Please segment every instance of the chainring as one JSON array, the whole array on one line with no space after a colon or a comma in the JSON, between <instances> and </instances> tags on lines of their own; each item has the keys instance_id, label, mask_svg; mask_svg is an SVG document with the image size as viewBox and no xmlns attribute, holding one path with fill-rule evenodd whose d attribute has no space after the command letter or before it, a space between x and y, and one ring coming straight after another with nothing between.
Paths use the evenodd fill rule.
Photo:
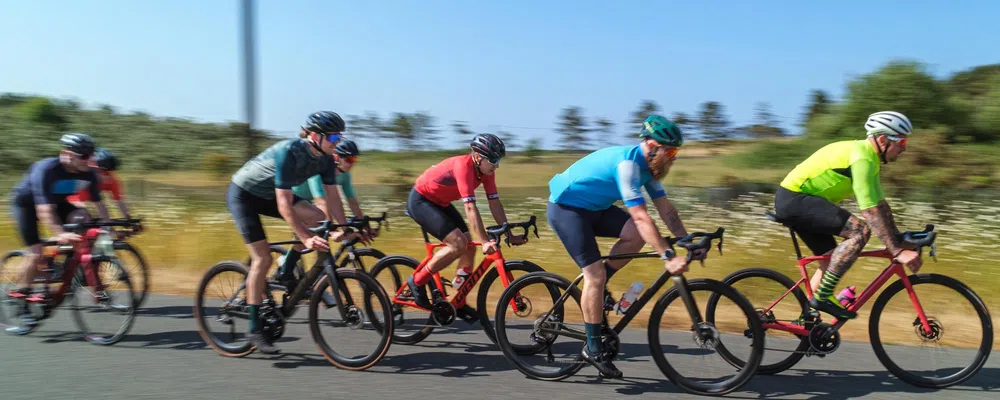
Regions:
<instances>
[{"instance_id":1,"label":"chainring","mask_svg":"<svg viewBox=\"0 0 1000 400\"><path fill-rule=\"evenodd\" d=\"M838 331L830 325L826 323L819 323L809 333L810 352L813 354L826 355L832 353L838 349L841 341L840 336Z\"/></svg>"}]
</instances>

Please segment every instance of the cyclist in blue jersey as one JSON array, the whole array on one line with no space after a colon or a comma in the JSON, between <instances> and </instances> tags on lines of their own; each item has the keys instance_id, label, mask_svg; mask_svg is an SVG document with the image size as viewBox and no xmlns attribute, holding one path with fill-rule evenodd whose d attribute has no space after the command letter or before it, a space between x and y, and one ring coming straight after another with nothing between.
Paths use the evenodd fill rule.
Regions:
<instances>
[{"instance_id":1,"label":"cyclist in blue jersey","mask_svg":"<svg viewBox=\"0 0 1000 400\"><path fill-rule=\"evenodd\" d=\"M640 136L642 140L638 145L609 147L594 152L580 159L563 172L554 176L549 183L550 195L547 208L548 222L584 275L584 280L581 304L586 330L587 342L582 351L582 357L607 377L618 378L623 374L612 364L611 355L604 351L600 338L604 307L610 297L605 288L607 279L631 260L602 261L596 237L612 237L620 239L611 247L610 254L617 254L637 252L646 244L651 245L664 261L665 268L673 275L688 270L684 257L668 257L669 246L647 211L646 201L642 194L642 188L646 190L664 222L675 237L687 236L687 232L675 208L668 199L660 181L669 171L683 142L681 131L674 123L660 116L652 115L645 119ZM700 251L694 255L694 259L703 259L708 252ZM614 205L618 201L623 201L627 211Z\"/></svg>"},{"instance_id":2,"label":"cyclist in blue jersey","mask_svg":"<svg viewBox=\"0 0 1000 400\"><path fill-rule=\"evenodd\" d=\"M43 221L60 244L76 242L82 239L80 235L63 230L62 224L79 219L85 222L88 213L70 203L66 198L84 189L89 190L90 200L96 204L102 219L108 220L108 212L99 195L98 176L88 163L95 150L95 143L89 135L78 133L69 133L60 138L63 148L58 157L45 158L32 164L24 177L12 190L11 213L17 224L21 238L29 250L24 263L22 276L17 289L7 294L13 298L25 298L31 296L45 297L42 293L30 295L30 287L35 278L42 250L42 241L39 234L38 222ZM32 325L34 321L26 305L21 316L24 325Z\"/></svg>"},{"instance_id":3,"label":"cyclist in blue jersey","mask_svg":"<svg viewBox=\"0 0 1000 400\"><path fill-rule=\"evenodd\" d=\"M295 246L293 253L297 254L305 248L327 252L330 246L326 240L309 232L309 228L325 218L343 225L346 221L340 197L336 185L336 164L331 154L345 129L345 122L336 112L322 111L309 116L306 126L301 127L307 138L283 140L273 145L248 162L234 174L227 195L227 205L251 255L251 263L247 281L247 303L249 307L250 332L246 339L265 354L275 354L279 350L262 335L259 320L259 308L262 303L268 268L273 261L259 215L283 218L302 243ZM322 210L292 193L292 187L304 183L312 175L320 175L326 191L326 207ZM280 279L284 285L291 287L295 284L291 269ZM339 241L351 238L338 231L330 234L330 240Z\"/></svg>"}]
</instances>

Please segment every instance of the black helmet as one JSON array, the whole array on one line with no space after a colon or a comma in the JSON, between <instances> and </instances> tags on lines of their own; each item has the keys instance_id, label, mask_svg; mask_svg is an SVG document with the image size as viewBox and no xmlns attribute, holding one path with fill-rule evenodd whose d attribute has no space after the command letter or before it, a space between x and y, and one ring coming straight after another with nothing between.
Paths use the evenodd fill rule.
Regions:
<instances>
[{"instance_id":1,"label":"black helmet","mask_svg":"<svg viewBox=\"0 0 1000 400\"><path fill-rule=\"evenodd\" d=\"M470 146L473 151L484 157L490 162L494 164L498 163L500 159L505 156L505 146L502 140L494 134L485 133L476 135L471 142Z\"/></svg>"},{"instance_id":2,"label":"black helmet","mask_svg":"<svg viewBox=\"0 0 1000 400\"><path fill-rule=\"evenodd\" d=\"M93 153L95 149L95 144L93 139L88 135L80 133L70 133L62 136L60 141L65 149L77 154L84 156L87 156Z\"/></svg>"},{"instance_id":3,"label":"black helmet","mask_svg":"<svg viewBox=\"0 0 1000 400\"><path fill-rule=\"evenodd\" d=\"M345 156L359 156L359 149L357 145L351 139L342 138L337 144L334 151L336 155Z\"/></svg>"},{"instance_id":4,"label":"black helmet","mask_svg":"<svg viewBox=\"0 0 1000 400\"><path fill-rule=\"evenodd\" d=\"M329 111L320 111L310 115L304 127L305 130L322 134L343 132L345 129L345 122L337 113Z\"/></svg>"},{"instance_id":5,"label":"black helmet","mask_svg":"<svg viewBox=\"0 0 1000 400\"><path fill-rule=\"evenodd\" d=\"M120 165L119 159L109 150L105 148L98 148L94 154L94 160L100 169L111 171L116 171Z\"/></svg>"}]
</instances>

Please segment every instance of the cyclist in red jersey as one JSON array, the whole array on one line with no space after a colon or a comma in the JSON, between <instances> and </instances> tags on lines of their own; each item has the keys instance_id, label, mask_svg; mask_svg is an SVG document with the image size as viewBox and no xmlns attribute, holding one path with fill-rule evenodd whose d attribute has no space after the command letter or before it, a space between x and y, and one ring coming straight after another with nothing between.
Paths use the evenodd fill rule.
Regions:
<instances>
[{"instance_id":1,"label":"cyclist in red jersey","mask_svg":"<svg viewBox=\"0 0 1000 400\"><path fill-rule=\"evenodd\" d=\"M89 163L90 167L98 171L99 191L104 192L110 192L113 200L115 200L124 219L131 219L129 210L123 198L120 182L113 172L119 168L121 162L109 149L101 148L96 150ZM86 203L92 201L89 190L84 189L73 195L67 197L67 201L79 208L86 210Z\"/></svg>"},{"instance_id":2,"label":"cyclist in red jersey","mask_svg":"<svg viewBox=\"0 0 1000 400\"><path fill-rule=\"evenodd\" d=\"M482 185L486 192L491 213L498 225L508 221L498 195L494 175L501 158L505 156L505 146L500 138L492 134L480 134L473 139L470 146L473 151L469 154L452 157L432 166L419 176L407 202L407 212L424 230L448 246L435 253L425 267L417 271L407 282L417 304L429 308L430 303L423 288L434 274L459 259L459 270L469 273L474 262L475 250L467 245L473 239L463 219L451 202L461 199L465 206L465 212L479 241L483 244L483 254L493 254L497 249L497 243L489 240L480 214L476 206L475 189ZM511 237L511 243L518 245L524 243L519 237Z\"/></svg>"}]
</instances>

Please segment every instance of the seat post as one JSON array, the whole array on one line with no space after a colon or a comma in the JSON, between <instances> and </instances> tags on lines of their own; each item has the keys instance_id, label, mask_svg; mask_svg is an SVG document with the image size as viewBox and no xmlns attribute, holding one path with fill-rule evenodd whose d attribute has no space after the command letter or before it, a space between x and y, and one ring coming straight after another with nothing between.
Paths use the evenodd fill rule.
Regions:
<instances>
[{"instance_id":1,"label":"seat post","mask_svg":"<svg viewBox=\"0 0 1000 400\"><path fill-rule=\"evenodd\" d=\"M430 243L429 237L428 234L425 229L421 228L422 234L425 241L425 243Z\"/></svg>"},{"instance_id":2,"label":"seat post","mask_svg":"<svg viewBox=\"0 0 1000 400\"><path fill-rule=\"evenodd\" d=\"M794 230L790 227L789 230L798 260L800 260L803 258L802 253L795 234Z\"/></svg>"}]
</instances>

